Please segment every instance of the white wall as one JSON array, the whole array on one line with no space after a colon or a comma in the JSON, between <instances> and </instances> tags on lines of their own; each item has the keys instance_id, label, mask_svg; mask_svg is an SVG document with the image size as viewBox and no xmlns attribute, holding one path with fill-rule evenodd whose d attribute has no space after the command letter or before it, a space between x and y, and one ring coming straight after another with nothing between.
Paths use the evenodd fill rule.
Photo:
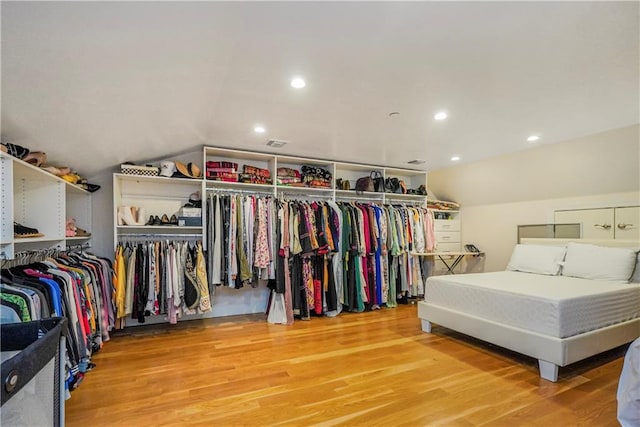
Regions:
<instances>
[{"instance_id":1,"label":"white wall","mask_svg":"<svg viewBox=\"0 0 640 427\"><path fill-rule=\"evenodd\" d=\"M454 200L465 206L473 206L500 203L605 194L640 190L639 166L640 162L640 125L635 125L554 144L537 146L527 150L440 170L429 172L429 188L441 199Z\"/></svg>"},{"instance_id":2,"label":"white wall","mask_svg":"<svg viewBox=\"0 0 640 427\"><path fill-rule=\"evenodd\" d=\"M575 208L640 205L640 149L639 126L635 125L552 145L544 145L524 151L429 173L429 187L436 197L461 202L462 232L462 243L474 243L486 252L485 271L497 271L505 268L517 239L517 225L528 224L553 223L553 210Z\"/></svg>"}]
</instances>

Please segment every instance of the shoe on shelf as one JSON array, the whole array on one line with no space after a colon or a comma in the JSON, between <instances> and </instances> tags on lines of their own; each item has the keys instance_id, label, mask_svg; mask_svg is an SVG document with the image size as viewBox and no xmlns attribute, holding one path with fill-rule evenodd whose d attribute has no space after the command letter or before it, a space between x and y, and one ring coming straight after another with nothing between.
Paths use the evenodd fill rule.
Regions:
<instances>
[{"instance_id":1,"label":"shoe on shelf","mask_svg":"<svg viewBox=\"0 0 640 427\"><path fill-rule=\"evenodd\" d=\"M58 167L50 165L44 165L40 168L56 176L61 177L65 175L71 174L71 169L68 167Z\"/></svg>"},{"instance_id":2,"label":"shoe on shelf","mask_svg":"<svg viewBox=\"0 0 640 427\"><path fill-rule=\"evenodd\" d=\"M161 225L170 225L170 221L168 216L165 214L163 214L161 218Z\"/></svg>"},{"instance_id":3,"label":"shoe on shelf","mask_svg":"<svg viewBox=\"0 0 640 427\"><path fill-rule=\"evenodd\" d=\"M37 167L39 167L44 164L46 163L47 158L46 153L39 151L32 151L23 158L24 161Z\"/></svg>"},{"instance_id":4,"label":"shoe on shelf","mask_svg":"<svg viewBox=\"0 0 640 427\"><path fill-rule=\"evenodd\" d=\"M154 225L154 216L152 215L150 215L148 220L145 224L145 226L150 226Z\"/></svg>"},{"instance_id":5,"label":"shoe on shelf","mask_svg":"<svg viewBox=\"0 0 640 427\"><path fill-rule=\"evenodd\" d=\"M87 237L91 236L91 233L86 230L82 229L83 228L76 227L76 236L81 237Z\"/></svg>"},{"instance_id":6,"label":"shoe on shelf","mask_svg":"<svg viewBox=\"0 0 640 427\"><path fill-rule=\"evenodd\" d=\"M178 220L175 214L171 216L170 221L169 220L170 225L178 225Z\"/></svg>"},{"instance_id":7,"label":"shoe on shelf","mask_svg":"<svg viewBox=\"0 0 640 427\"><path fill-rule=\"evenodd\" d=\"M2 150L4 151L8 154L19 159L22 159L29 154L30 150L29 149L19 145L11 143L7 143L4 142L0 143L4 146L6 150Z\"/></svg>"},{"instance_id":8,"label":"shoe on shelf","mask_svg":"<svg viewBox=\"0 0 640 427\"><path fill-rule=\"evenodd\" d=\"M75 224L75 219L71 218L66 220L66 225L65 236L68 237L75 237L77 234L77 228Z\"/></svg>"},{"instance_id":9,"label":"shoe on shelf","mask_svg":"<svg viewBox=\"0 0 640 427\"><path fill-rule=\"evenodd\" d=\"M151 225L158 226L162 225L162 222L159 216L155 215L153 219L153 224Z\"/></svg>"},{"instance_id":10,"label":"shoe on shelf","mask_svg":"<svg viewBox=\"0 0 640 427\"><path fill-rule=\"evenodd\" d=\"M137 225L145 225L146 219L145 221L146 216L146 212L145 208L140 207L138 208L133 208L131 209L136 209L136 212L134 216L136 219Z\"/></svg>"},{"instance_id":11,"label":"shoe on shelf","mask_svg":"<svg viewBox=\"0 0 640 427\"><path fill-rule=\"evenodd\" d=\"M38 237L42 237L45 235L41 233L35 228L27 227L20 224L14 221L14 238L23 238Z\"/></svg>"},{"instance_id":12,"label":"shoe on shelf","mask_svg":"<svg viewBox=\"0 0 640 427\"><path fill-rule=\"evenodd\" d=\"M118 219L118 225L137 226L144 225L144 208L138 209L136 207L126 206L122 206L118 208L117 221ZM139 217L142 219L139 222L138 215L139 211L142 211L143 216Z\"/></svg>"}]
</instances>

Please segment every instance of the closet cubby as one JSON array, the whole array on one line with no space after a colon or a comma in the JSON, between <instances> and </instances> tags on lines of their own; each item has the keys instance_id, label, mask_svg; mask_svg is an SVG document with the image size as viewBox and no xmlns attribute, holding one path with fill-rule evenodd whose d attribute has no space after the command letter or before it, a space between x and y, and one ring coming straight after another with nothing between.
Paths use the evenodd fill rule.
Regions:
<instances>
[{"instance_id":1,"label":"closet cubby","mask_svg":"<svg viewBox=\"0 0 640 427\"><path fill-rule=\"evenodd\" d=\"M86 237L79 239L65 237L65 223L67 218L75 218L78 225L90 232L91 226L91 193L41 169L4 153L0 153L1 197L2 205L0 215L0 258L13 259L18 252L51 249L65 250L68 246L78 244L75 240L90 240ZM26 227L36 228L43 236L22 238L14 236L14 221Z\"/></svg>"},{"instance_id":2,"label":"closet cubby","mask_svg":"<svg viewBox=\"0 0 640 427\"><path fill-rule=\"evenodd\" d=\"M203 226L151 225L145 225L150 215L161 217L166 214L169 218L173 215L178 216L178 211L188 202L191 195L197 192L203 194L204 184L202 179L179 178L173 178L158 176L144 176L121 174L114 174L113 188L114 192L114 244L117 244L119 238L124 236L131 237L137 235L152 234L173 234L178 233L202 235ZM119 224L118 215L118 209L124 207L135 207L144 209L144 218L140 218L143 224Z\"/></svg>"},{"instance_id":3,"label":"closet cubby","mask_svg":"<svg viewBox=\"0 0 640 427\"><path fill-rule=\"evenodd\" d=\"M384 179L384 168L378 166L364 165L348 163L341 163L339 162L334 165L336 170L334 178L334 185L336 189L336 199L341 199L350 200L355 198L359 198L363 200L374 200L383 201L384 183L379 192L356 192L355 188L357 179L371 176L372 172L376 172ZM348 180L349 189L341 188L338 184L338 179L344 183Z\"/></svg>"},{"instance_id":4,"label":"closet cubby","mask_svg":"<svg viewBox=\"0 0 640 427\"><path fill-rule=\"evenodd\" d=\"M207 188L227 188L231 189L236 188L249 190L254 189L258 191L273 190L276 173L276 156L271 154L210 147L204 147L203 170ZM213 179L209 178L207 172L207 162L229 162L237 164L237 169L235 173L242 174L245 166L250 166L262 169L267 169L270 174L270 183L231 182Z\"/></svg>"}]
</instances>

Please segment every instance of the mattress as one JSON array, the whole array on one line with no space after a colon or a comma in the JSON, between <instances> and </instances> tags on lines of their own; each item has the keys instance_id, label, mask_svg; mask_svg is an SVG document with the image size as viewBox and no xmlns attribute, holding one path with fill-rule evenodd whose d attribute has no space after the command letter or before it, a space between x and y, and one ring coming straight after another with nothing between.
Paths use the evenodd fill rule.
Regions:
<instances>
[{"instance_id":1,"label":"mattress","mask_svg":"<svg viewBox=\"0 0 640 427\"><path fill-rule=\"evenodd\" d=\"M549 276L511 271L442 276L432 276L427 281L425 292L425 300L430 304L504 324L559 338L564 338L617 323L640 317L640 284L634 283L628 284L584 279L561 276Z\"/></svg>"}]
</instances>

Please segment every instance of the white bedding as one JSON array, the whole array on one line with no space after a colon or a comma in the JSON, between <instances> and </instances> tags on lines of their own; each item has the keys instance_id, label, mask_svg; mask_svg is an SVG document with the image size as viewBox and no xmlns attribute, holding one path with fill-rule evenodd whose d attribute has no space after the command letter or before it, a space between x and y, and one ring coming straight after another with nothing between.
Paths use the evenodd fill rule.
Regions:
<instances>
[{"instance_id":1,"label":"white bedding","mask_svg":"<svg viewBox=\"0 0 640 427\"><path fill-rule=\"evenodd\" d=\"M634 283L626 284L561 276L551 276L511 271L430 277L427 282L424 299L429 303L489 320L560 338L568 337L624 321L640 317L640 284Z\"/></svg>"}]
</instances>

